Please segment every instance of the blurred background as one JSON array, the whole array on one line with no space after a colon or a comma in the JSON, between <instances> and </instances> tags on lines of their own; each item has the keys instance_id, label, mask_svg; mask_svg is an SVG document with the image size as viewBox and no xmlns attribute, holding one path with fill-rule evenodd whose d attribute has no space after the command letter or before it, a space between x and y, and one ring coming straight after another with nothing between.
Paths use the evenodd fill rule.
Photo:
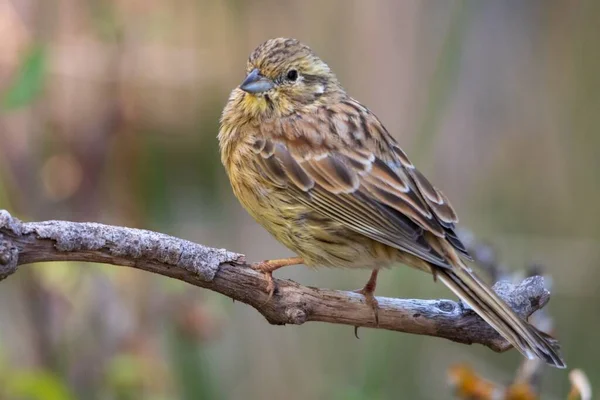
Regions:
<instances>
[{"instance_id":1,"label":"blurred background","mask_svg":"<svg viewBox=\"0 0 600 400\"><path fill-rule=\"evenodd\" d=\"M495 247L505 265L518 270L535 261L544 265L554 281L550 308L569 366L582 368L600 391L599 305L600 253L600 2L592 0L566 1L330 1L88 0L0 0L0 206L23 220L64 219L108 223L156 230L215 247L224 247L257 260L291 255L245 213L233 196L220 162L216 138L219 116L231 90L242 81L249 52L268 37L294 36L309 45L332 67L349 93L374 111L424 173L451 198L464 226ZM451 399L445 376L450 365L463 361L497 382L510 382L521 359L515 350L499 355L481 346L466 346L435 338L363 329L357 341L351 327L311 323L301 326L272 327L253 309L222 296L172 280L126 268L87 264L54 263L23 268L0 285L0 398L53 400L74 399L265 399ZM453 297L443 286L433 284L430 277L403 267L385 271L379 280L378 295L422 298ZM369 271L309 270L302 266L285 269L275 275L309 285L347 290L363 286ZM548 369L544 375L544 398L565 399L569 386L565 371Z\"/></svg>"}]
</instances>

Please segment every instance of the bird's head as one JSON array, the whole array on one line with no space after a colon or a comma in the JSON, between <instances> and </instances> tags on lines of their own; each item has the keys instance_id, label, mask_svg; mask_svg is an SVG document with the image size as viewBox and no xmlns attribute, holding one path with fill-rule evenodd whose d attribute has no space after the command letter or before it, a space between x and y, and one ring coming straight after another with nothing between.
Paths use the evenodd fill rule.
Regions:
<instances>
[{"instance_id":1,"label":"bird's head","mask_svg":"<svg viewBox=\"0 0 600 400\"><path fill-rule=\"evenodd\" d=\"M257 47L251 54L247 64L246 77L239 87L242 106L251 114L261 116L283 116L337 99L335 95L343 92L335 76L327 64L320 59L310 48L295 39L279 38L268 40Z\"/></svg>"}]
</instances>

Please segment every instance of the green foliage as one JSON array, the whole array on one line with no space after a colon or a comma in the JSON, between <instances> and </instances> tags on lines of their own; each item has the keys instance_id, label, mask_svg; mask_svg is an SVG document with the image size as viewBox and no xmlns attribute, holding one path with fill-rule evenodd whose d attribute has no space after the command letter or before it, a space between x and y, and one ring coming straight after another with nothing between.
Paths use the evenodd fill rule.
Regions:
<instances>
[{"instance_id":1,"label":"green foliage","mask_svg":"<svg viewBox=\"0 0 600 400\"><path fill-rule=\"evenodd\" d=\"M25 107L35 100L41 92L44 84L46 74L47 62L47 54L43 45L38 44L33 46L25 53L20 65L19 70L14 80L2 97L2 109L11 110Z\"/></svg>"},{"instance_id":2,"label":"green foliage","mask_svg":"<svg viewBox=\"0 0 600 400\"><path fill-rule=\"evenodd\" d=\"M25 371L12 373L9 379L5 379L3 391L6 398L14 398L32 400L74 400L75 398L63 382L55 375L47 371L37 370L39 371Z\"/></svg>"},{"instance_id":3,"label":"green foliage","mask_svg":"<svg viewBox=\"0 0 600 400\"><path fill-rule=\"evenodd\" d=\"M123 400L136 398L143 384L143 380L142 371L144 370L140 359L128 354L120 354L111 359L107 371L108 385L117 396L117 398Z\"/></svg>"},{"instance_id":4,"label":"green foliage","mask_svg":"<svg viewBox=\"0 0 600 400\"><path fill-rule=\"evenodd\" d=\"M179 384L179 398L184 400L205 399L212 399L223 398L219 394L215 385L215 380L210 371L210 363L206 359L206 355L198 341L178 329L172 329L169 333L168 338L172 368L175 377Z\"/></svg>"}]
</instances>

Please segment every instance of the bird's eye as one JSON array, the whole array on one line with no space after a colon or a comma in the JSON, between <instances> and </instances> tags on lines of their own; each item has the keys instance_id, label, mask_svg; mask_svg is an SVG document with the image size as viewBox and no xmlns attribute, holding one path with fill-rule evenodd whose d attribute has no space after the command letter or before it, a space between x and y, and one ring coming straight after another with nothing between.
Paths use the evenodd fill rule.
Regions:
<instances>
[{"instance_id":1,"label":"bird's eye","mask_svg":"<svg viewBox=\"0 0 600 400\"><path fill-rule=\"evenodd\" d=\"M298 73L297 70L293 69L289 71L288 71L287 75L287 79L291 81L296 81L298 77Z\"/></svg>"}]
</instances>

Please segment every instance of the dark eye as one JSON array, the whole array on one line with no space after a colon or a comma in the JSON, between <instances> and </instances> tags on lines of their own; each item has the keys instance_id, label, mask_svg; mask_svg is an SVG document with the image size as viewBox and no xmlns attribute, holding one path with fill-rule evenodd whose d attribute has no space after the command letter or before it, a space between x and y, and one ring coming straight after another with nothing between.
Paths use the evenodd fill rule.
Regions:
<instances>
[{"instance_id":1,"label":"dark eye","mask_svg":"<svg viewBox=\"0 0 600 400\"><path fill-rule=\"evenodd\" d=\"M293 69L289 71L288 71L287 75L287 79L291 81L296 81L298 77L298 73L297 70Z\"/></svg>"}]
</instances>

